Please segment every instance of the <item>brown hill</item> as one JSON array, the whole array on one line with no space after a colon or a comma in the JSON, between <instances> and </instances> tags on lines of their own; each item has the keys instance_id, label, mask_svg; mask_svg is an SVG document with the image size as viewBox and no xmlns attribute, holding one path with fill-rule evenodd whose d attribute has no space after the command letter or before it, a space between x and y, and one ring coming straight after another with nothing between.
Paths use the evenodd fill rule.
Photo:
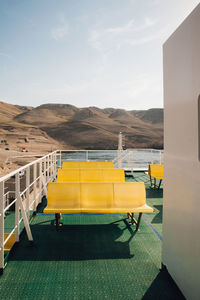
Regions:
<instances>
[{"instance_id":1,"label":"brown hill","mask_svg":"<svg viewBox=\"0 0 200 300\"><path fill-rule=\"evenodd\" d=\"M137 117L144 121L149 122L153 123L151 124L156 124L163 123L164 119L164 114L163 109L148 109L150 110L133 111L131 111L132 114Z\"/></svg>"},{"instance_id":2,"label":"brown hill","mask_svg":"<svg viewBox=\"0 0 200 300\"><path fill-rule=\"evenodd\" d=\"M109 108L101 109L96 107L78 108L74 106L66 104L47 104L39 106L35 108L31 108L16 106L4 103L0 103L0 114L4 115L6 110L8 110L8 116L3 118L7 121L7 126L13 126L12 130L19 130L19 128L26 127L27 133L33 130L38 131L38 136L44 136L51 141L57 141L57 145L63 145L68 148L97 149L117 149L118 135L120 131L125 135L125 143L127 148L140 147L145 147L163 148L163 109L152 109L144 111L128 111L121 109ZM0 134L4 129L4 134L10 130L6 126L4 122L4 127L0 125Z\"/></svg>"}]
</instances>

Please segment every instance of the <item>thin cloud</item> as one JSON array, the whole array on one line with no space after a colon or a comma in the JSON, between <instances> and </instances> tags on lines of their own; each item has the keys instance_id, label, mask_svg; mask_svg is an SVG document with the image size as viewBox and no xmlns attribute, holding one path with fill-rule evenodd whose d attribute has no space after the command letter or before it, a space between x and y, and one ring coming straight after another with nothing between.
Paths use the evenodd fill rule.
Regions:
<instances>
[{"instance_id":1,"label":"thin cloud","mask_svg":"<svg viewBox=\"0 0 200 300\"><path fill-rule=\"evenodd\" d=\"M63 39L67 36L69 32L69 28L68 24L64 21L63 20L61 26L57 27L53 29L52 28L51 34L52 38L58 41L58 40L62 40Z\"/></svg>"},{"instance_id":2,"label":"thin cloud","mask_svg":"<svg viewBox=\"0 0 200 300\"><path fill-rule=\"evenodd\" d=\"M139 32L141 32L140 36L142 36L144 30L149 29L149 28L154 26L158 21L157 19L153 19L149 17L145 17L143 23L141 24L136 24L135 20L133 19L130 20L126 23L121 26L105 28L106 29L98 29L96 28L91 30L90 33L89 38L89 42L93 48L99 51L110 48L120 49L121 45L127 43L127 41L131 40L131 36L132 37ZM145 39L146 42L148 42L147 38L143 37L141 37L140 40ZM134 43L130 42L127 44L139 44L136 42ZM150 38L149 41L151 40Z\"/></svg>"},{"instance_id":3,"label":"thin cloud","mask_svg":"<svg viewBox=\"0 0 200 300\"><path fill-rule=\"evenodd\" d=\"M11 58L11 56L5 53L1 52L0 51L0 56L7 57L7 58Z\"/></svg>"},{"instance_id":4,"label":"thin cloud","mask_svg":"<svg viewBox=\"0 0 200 300\"><path fill-rule=\"evenodd\" d=\"M167 35L167 31L163 30L161 31L159 31L154 33L147 36L141 37L142 38L128 39L126 40L127 44L132 45L141 45L151 42L155 40L162 40L164 41Z\"/></svg>"},{"instance_id":5,"label":"thin cloud","mask_svg":"<svg viewBox=\"0 0 200 300\"><path fill-rule=\"evenodd\" d=\"M130 20L128 23L120 27L115 27L106 29L105 31L106 33L115 34L120 34L126 32L127 32L134 29L134 20Z\"/></svg>"}]
</instances>

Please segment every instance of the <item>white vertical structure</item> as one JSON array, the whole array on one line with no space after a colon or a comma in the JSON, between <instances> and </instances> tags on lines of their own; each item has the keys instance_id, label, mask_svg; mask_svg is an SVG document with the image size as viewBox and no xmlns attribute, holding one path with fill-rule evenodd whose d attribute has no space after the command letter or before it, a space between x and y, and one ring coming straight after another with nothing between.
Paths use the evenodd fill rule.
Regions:
<instances>
[{"instance_id":1,"label":"white vertical structure","mask_svg":"<svg viewBox=\"0 0 200 300\"><path fill-rule=\"evenodd\" d=\"M198 127L200 123L200 110L198 113L198 100L200 93L200 6L199 4L189 16L166 42L164 45L164 114L165 153L164 176L164 202L163 206L164 210L163 223L163 252L162 261L177 284L187 299L194 300L200 299L200 194L200 167L199 154L200 136Z\"/></svg>"},{"instance_id":2,"label":"white vertical structure","mask_svg":"<svg viewBox=\"0 0 200 300\"><path fill-rule=\"evenodd\" d=\"M122 137L122 133L120 132L119 131L118 140L118 156L117 154L118 158L118 168L122 168L122 156L121 158L123 151Z\"/></svg>"}]
</instances>

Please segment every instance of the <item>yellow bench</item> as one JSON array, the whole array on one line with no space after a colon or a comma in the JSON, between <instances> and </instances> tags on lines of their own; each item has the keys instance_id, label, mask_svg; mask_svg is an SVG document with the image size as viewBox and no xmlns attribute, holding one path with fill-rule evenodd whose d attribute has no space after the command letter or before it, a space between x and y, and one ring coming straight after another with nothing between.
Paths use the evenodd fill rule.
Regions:
<instances>
[{"instance_id":1,"label":"yellow bench","mask_svg":"<svg viewBox=\"0 0 200 300\"><path fill-rule=\"evenodd\" d=\"M58 169L57 178L57 182L125 182L125 174L123 169L106 169L108 168L102 169L72 169L68 168L70 169Z\"/></svg>"},{"instance_id":2,"label":"yellow bench","mask_svg":"<svg viewBox=\"0 0 200 300\"><path fill-rule=\"evenodd\" d=\"M15 243L15 234L11 234L10 238L8 240L4 246L4 251L10 251L13 246ZM4 241L6 240L9 235L9 233L4 233Z\"/></svg>"},{"instance_id":3,"label":"yellow bench","mask_svg":"<svg viewBox=\"0 0 200 300\"><path fill-rule=\"evenodd\" d=\"M56 214L56 224L58 229L61 213L127 213L131 218L132 224L136 223L136 230L138 230L142 213L153 212L153 208L152 208L146 204L146 194L144 182L109 183L82 183L78 182L64 183L53 182L48 184L47 201L47 206L44 210L44 213L49 213ZM135 220L134 213L139 213L138 221Z\"/></svg>"},{"instance_id":4,"label":"yellow bench","mask_svg":"<svg viewBox=\"0 0 200 300\"><path fill-rule=\"evenodd\" d=\"M151 187L155 188L157 187L159 189L163 179L164 168L163 164L150 164L149 167L148 174L150 177L150 181ZM159 180L159 184L157 186L156 181L157 180ZM154 180L154 182L152 182L152 177Z\"/></svg>"},{"instance_id":5,"label":"yellow bench","mask_svg":"<svg viewBox=\"0 0 200 300\"><path fill-rule=\"evenodd\" d=\"M90 168L94 169L101 168L99 169L106 168L114 168L114 166L113 162L101 162L97 161L93 162L81 162L77 161L79 162L63 162L62 165L62 169L66 169L71 168L73 169L78 168Z\"/></svg>"}]
</instances>

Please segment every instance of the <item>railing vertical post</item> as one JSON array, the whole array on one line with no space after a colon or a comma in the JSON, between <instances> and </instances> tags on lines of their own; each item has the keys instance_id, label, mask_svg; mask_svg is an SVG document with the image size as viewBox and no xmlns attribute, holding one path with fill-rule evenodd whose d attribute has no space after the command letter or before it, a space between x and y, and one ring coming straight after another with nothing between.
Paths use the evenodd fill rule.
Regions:
<instances>
[{"instance_id":1,"label":"railing vertical post","mask_svg":"<svg viewBox=\"0 0 200 300\"><path fill-rule=\"evenodd\" d=\"M34 181L33 186L33 193L34 203L33 210L36 211L37 204L36 199L36 178L37 176L36 171L37 173L36 165L37 167L36 162L33 166L33 183Z\"/></svg>"},{"instance_id":2,"label":"railing vertical post","mask_svg":"<svg viewBox=\"0 0 200 300\"><path fill-rule=\"evenodd\" d=\"M42 163L40 160L39 165L39 202L43 201L42 200L42 182L41 178L42 174Z\"/></svg>"},{"instance_id":3,"label":"railing vertical post","mask_svg":"<svg viewBox=\"0 0 200 300\"><path fill-rule=\"evenodd\" d=\"M60 168L62 168L61 153L61 150L60 153Z\"/></svg>"},{"instance_id":4,"label":"railing vertical post","mask_svg":"<svg viewBox=\"0 0 200 300\"><path fill-rule=\"evenodd\" d=\"M49 182L49 154L47 157L47 161L46 159L47 163L47 182Z\"/></svg>"},{"instance_id":5,"label":"railing vertical post","mask_svg":"<svg viewBox=\"0 0 200 300\"><path fill-rule=\"evenodd\" d=\"M47 179L46 168L46 158L45 156L43 163L44 161L43 166L44 164L43 176L44 180L43 185L44 186L43 189L43 194L46 188Z\"/></svg>"},{"instance_id":6,"label":"railing vertical post","mask_svg":"<svg viewBox=\"0 0 200 300\"><path fill-rule=\"evenodd\" d=\"M131 167L131 173L133 177L134 165L134 160L133 162L134 154L133 156L134 152L135 151L131 151L130 153L130 157L131 159L129 160L132 160Z\"/></svg>"},{"instance_id":7,"label":"railing vertical post","mask_svg":"<svg viewBox=\"0 0 200 300\"><path fill-rule=\"evenodd\" d=\"M128 154L128 170L130 168L131 170L131 151L129 151Z\"/></svg>"},{"instance_id":8,"label":"railing vertical post","mask_svg":"<svg viewBox=\"0 0 200 300\"><path fill-rule=\"evenodd\" d=\"M1 275L3 273L4 263L4 231L4 181L0 182L0 271Z\"/></svg>"},{"instance_id":9,"label":"railing vertical post","mask_svg":"<svg viewBox=\"0 0 200 300\"><path fill-rule=\"evenodd\" d=\"M86 151L86 161L88 161L88 151Z\"/></svg>"},{"instance_id":10,"label":"railing vertical post","mask_svg":"<svg viewBox=\"0 0 200 300\"><path fill-rule=\"evenodd\" d=\"M26 212L28 220L29 218L30 202L30 196L29 198L30 190L30 167L27 167L26 170L26 204L25 208L26 206Z\"/></svg>"},{"instance_id":11,"label":"railing vertical post","mask_svg":"<svg viewBox=\"0 0 200 300\"><path fill-rule=\"evenodd\" d=\"M46 156L44 159L44 173L45 185L46 183L46 174L47 176L46 171Z\"/></svg>"},{"instance_id":12,"label":"railing vertical post","mask_svg":"<svg viewBox=\"0 0 200 300\"><path fill-rule=\"evenodd\" d=\"M20 180L19 173L16 173L15 178L15 196L17 199L15 203L15 241L18 242L19 240L20 227L19 226L19 203L17 195L20 194Z\"/></svg>"},{"instance_id":13,"label":"railing vertical post","mask_svg":"<svg viewBox=\"0 0 200 300\"><path fill-rule=\"evenodd\" d=\"M57 156L55 152L54 155L54 181L56 177L57 167Z\"/></svg>"},{"instance_id":14,"label":"railing vertical post","mask_svg":"<svg viewBox=\"0 0 200 300\"><path fill-rule=\"evenodd\" d=\"M122 167L122 156L123 150L118 150L118 168L121 169Z\"/></svg>"},{"instance_id":15,"label":"railing vertical post","mask_svg":"<svg viewBox=\"0 0 200 300\"><path fill-rule=\"evenodd\" d=\"M54 177L54 154L51 154L51 181L53 181Z\"/></svg>"},{"instance_id":16,"label":"railing vertical post","mask_svg":"<svg viewBox=\"0 0 200 300\"><path fill-rule=\"evenodd\" d=\"M50 181L52 181L52 154L50 154L49 158L50 166L50 170L49 168L50 172Z\"/></svg>"},{"instance_id":17,"label":"railing vertical post","mask_svg":"<svg viewBox=\"0 0 200 300\"><path fill-rule=\"evenodd\" d=\"M133 150L132 153L132 168L134 171L134 151L136 150Z\"/></svg>"},{"instance_id":18,"label":"railing vertical post","mask_svg":"<svg viewBox=\"0 0 200 300\"><path fill-rule=\"evenodd\" d=\"M160 151L160 165L162 163L161 150Z\"/></svg>"},{"instance_id":19,"label":"railing vertical post","mask_svg":"<svg viewBox=\"0 0 200 300\"><path fill-rule=\"evenodd\" d=\"M153 157L152 148L151 151L151 164L153 164Z\"/></svg>"}]
</instances>

